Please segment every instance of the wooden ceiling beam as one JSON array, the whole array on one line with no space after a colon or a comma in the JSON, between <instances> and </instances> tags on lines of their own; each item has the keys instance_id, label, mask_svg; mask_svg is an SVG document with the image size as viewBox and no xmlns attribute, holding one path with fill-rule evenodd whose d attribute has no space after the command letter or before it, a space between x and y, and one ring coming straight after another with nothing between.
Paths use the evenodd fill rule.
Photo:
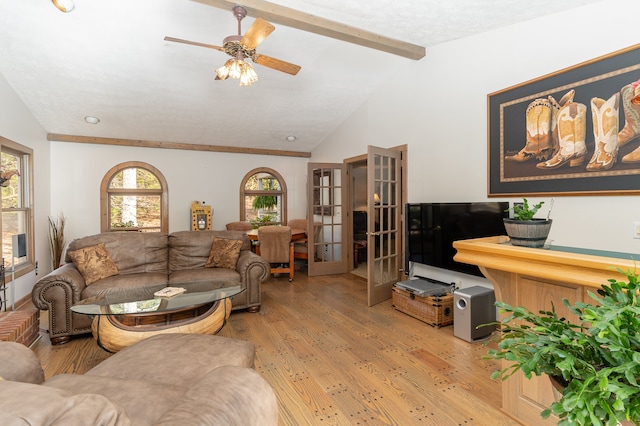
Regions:
<instances>
[{"instance_id":1,"label":"wooden ceiling beam","mask_svg":"<svg viewBox=\"0 0 640 426\"><path fill-rule=\"evenodd\" d=\"M211 152L219 152L245 154L269 155L290 157L307 158L311 157L311 152L291 151L243 147L222 146L214 145L196 144L154 141L136 140L73 135L57 134L48 134L46 138L50 141L96 144L151 148L170 149Z\"/></svg>"},{"instance_id":2,"label":"wooden ceiling beam","mask_svg":"<svg viewBox=\"0 0 640 426\"><path fill-rule=\"evenodd\" d=\"M240 2L233 0L193 0L200 3L232 11L233 7L239 4L247 10L249 16L262 18L270 22L332 38L416 60L423 58L426 54L425 47L386 37L364 30L353 27L334 21L319 17L280 5L261 0L244 0Z\"/></svg>"}]
</instances>

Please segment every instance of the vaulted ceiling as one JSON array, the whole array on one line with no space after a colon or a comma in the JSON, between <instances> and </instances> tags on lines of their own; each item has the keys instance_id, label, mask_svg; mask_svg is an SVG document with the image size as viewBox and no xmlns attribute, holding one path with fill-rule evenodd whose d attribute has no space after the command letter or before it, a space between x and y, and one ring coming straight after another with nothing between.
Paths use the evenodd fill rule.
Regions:
<instances>
[{"instance_id":1,"label":"vaulted ceiling","mask_svg":"<svg viewBox=\"0 0 640 426\"><path fill-rule=\"evenodd\" d=\"M249 87L239 87L237 80L215 81L215 70L229 58L225 53L211 49L164 41L165 35L220 46L224 38L237 33L237 22L231 10L235 2L224 0L76 0L74 10L62 14L49 0L0 1L0 72L38 120L53 139L101 142L101 138L111 138L132 144L165 143L295 152L309 152L367 100L372 92L402 66L417 60L428 61L431 46L600 0L465 0L355 1L333 0L248 0L243 4L250 13L242 22L243 34L259 16L276 25L275 31L259 45L257 52L302 66L296 77L259 65L253 65L260 81ZM85 116L99 117L99 124L87 124ZM418 56L423 47L427 56L413 60L404 56ZM286 141L287 136L296 136L295 142Z\"/></svg>"}]
</instances>

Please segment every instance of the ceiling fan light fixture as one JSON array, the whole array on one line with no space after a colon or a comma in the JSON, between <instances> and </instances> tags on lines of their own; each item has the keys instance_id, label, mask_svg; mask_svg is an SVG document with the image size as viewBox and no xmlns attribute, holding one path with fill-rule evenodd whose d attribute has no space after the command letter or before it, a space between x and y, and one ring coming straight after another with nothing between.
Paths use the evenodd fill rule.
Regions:
<instances>
[{"instance_id":1,"label":"ceiling fan light fixture","mask_svg":"<svg viewBox=\"0 0 640 426\"><path fill-rule=\"evenodd\" d=\"M241 77L242 71L242 67L243 61L241 60L235 59L231 59L230 61L231 63L229 67L229 77L230 77L234 79L238 79Z\"/></svg>"},{"instance_id":2,"label":"ceiling fan light fixture","mask_svg":"<svg viewBox=\"0 0 640 426\"><path fill-rule=\"evenodd\" d=\"M252 66L249 63L243 62L242 67L242 71L240 77L240 86L249 86L258 81L258 77Z\"/></svg>"},{"instance_id":3,"label":"ceiling fan light fixture","mask_svg":"<svg viewBox=\"0 0 640 426\"><path fill-rule=\"evenodd\" d=\"M255 63L292 75L296 75L300 69L300 66L256 53L257 46L276 29L273 25L261 18L257 18L246 33L242 36L241 21L247 16L247 10L237 4L233 9L233 13L238 22L238 33L224 38L223 46L219 46L165 36L163 40L214 49L225 53L232 57L221 67L217 68L215 80L225 80L229 77L240 80L240 86L249 86L258 81L258 76L251 65L247 63L245 59L250 59ZM59 1L73 1L71 0L52 0L55 4Z\"/></svg>"},{"instance_id":4,"label":"ceiling fan light fixture","mask_svg":"<svg viewBox=\"0 0 640 426\"><path fill-rule=\"evenodd\" d=\"M219 80L226 80L230 75L230 70L234 59L230 59L226 61L226 62L223 66L217 69L216 70L216 79Z\"/></svg>"}]
</instances>

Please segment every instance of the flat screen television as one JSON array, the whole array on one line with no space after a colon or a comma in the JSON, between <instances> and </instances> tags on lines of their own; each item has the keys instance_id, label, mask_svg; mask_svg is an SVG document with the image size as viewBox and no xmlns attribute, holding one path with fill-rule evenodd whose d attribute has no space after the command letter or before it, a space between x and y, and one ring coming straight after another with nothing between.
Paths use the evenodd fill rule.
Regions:
<instances>
[{"instance_id":1,"label":"flat screen television","mask_svg":"<svg viewBox=\"0 0 640 426\"><path fill-rule=\"evenodd\" d=\"M412 262L483 277L477 266L457 262L452 259L456 252L453 246L453 241L506 234L502 219L508 216L509 202L467 202L463 203L409 203L405 205L405 273L410 274L410 262Z\"/></svg>"}]
</instances>

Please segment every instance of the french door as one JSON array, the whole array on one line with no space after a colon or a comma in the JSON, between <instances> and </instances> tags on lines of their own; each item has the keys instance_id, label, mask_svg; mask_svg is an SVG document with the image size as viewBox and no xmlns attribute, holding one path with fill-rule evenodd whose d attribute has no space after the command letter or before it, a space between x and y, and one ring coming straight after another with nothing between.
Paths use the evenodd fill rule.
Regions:
<instances>
[{"instance_id":1,"label":"french door","mask_svg":"<svg viewBox=\"0 0 640 426\"><path fill-rule=\"evenodd\" d=\"M401 151L392 150L369 146L367 154L367 184L368 222L367 227L368 305L371 306L391 298L392 286L399 281L401 275L402 255L400 250L401 232L400 220L401 204L401 178Z\"/></svg>"},{"instance_id":2,"label":"french door","mask_svg":"<svg viewBox=\"0 0 640 426\"><path fill-rule=\"evenodd\" d=\"M343 187L346 181L346 168L343 164L333 163L308 163L308 171L307 175L308 185L308 272L309 276L347 273L346 228L345 219L347 194Z\"/></svg>"}]
</instances>

